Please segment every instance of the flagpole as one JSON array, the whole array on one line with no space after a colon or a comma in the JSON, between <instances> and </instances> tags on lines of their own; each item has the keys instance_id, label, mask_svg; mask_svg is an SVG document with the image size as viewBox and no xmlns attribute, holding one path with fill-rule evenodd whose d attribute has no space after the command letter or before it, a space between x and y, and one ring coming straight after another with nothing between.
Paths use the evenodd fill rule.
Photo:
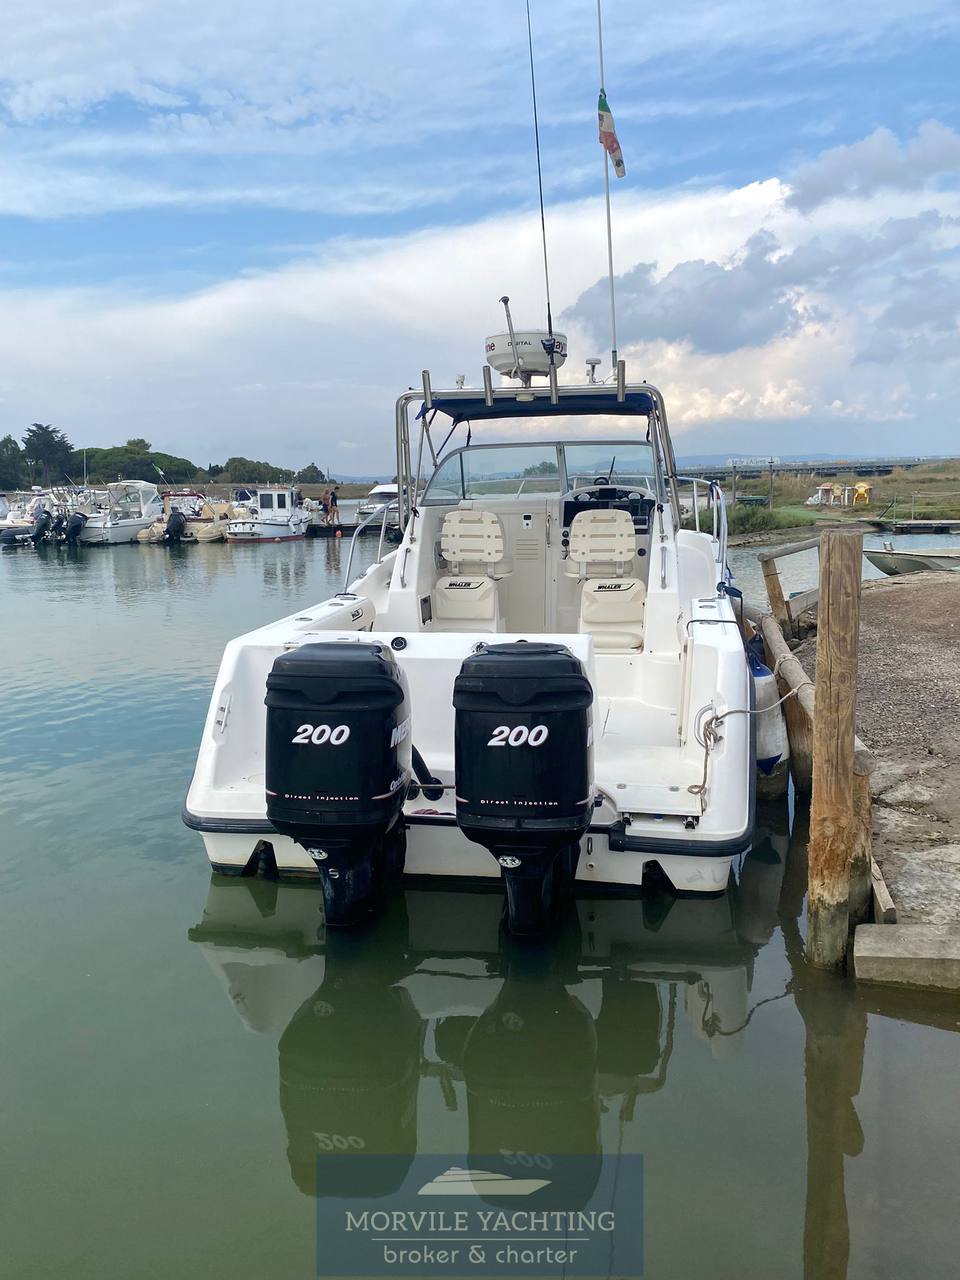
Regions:
<instances>
[{"instance_id":1,"label":"flagpole","mask_svg":"<svg viewBox=\"0 0 960 1280\"><path fill-rule=\"evenodd\" d=\"M609 172L609 154L604 146L604 175L609 289L610 303L611 337L612 344L611 355L611 370L615 373L617 369L618 357L612 237ZM600 79L600 93L605 95L601 0L597 0L598 43Z\"/></svg>"}]
</instances>

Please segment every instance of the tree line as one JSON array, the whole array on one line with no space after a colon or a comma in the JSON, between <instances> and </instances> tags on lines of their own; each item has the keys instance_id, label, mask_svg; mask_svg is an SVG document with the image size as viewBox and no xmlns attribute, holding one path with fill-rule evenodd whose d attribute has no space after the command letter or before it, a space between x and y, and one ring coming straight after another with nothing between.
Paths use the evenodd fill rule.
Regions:
<instances>
[{"instance_id":1,"label":"tree line","mask_svg":"<svg viewBox=\"0 0 960 1280\"><path fill-rule=\"evenodd\" d=\"M56 487L82 484L85 473L89 484L105 484L119 479L151 481L162 485L163 479L172 484L198 483L213 480L223 483L326 483L329 479L314 462L297 471L240 456L229 457L224 464L211 463L204 469L188 459L155 450L150 442L142 438L131 438L122 445L104 448L76 448L63 431L50 424L33 423L19 441L10 433L0 438L0 491L22 489L35 485Z\"/></svg>"}]
</instances>

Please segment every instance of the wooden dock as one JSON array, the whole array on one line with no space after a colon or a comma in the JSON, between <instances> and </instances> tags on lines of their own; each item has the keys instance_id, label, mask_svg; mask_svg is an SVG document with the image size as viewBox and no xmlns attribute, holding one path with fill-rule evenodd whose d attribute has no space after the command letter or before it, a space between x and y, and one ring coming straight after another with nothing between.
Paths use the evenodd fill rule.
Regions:
<instances>
[{"instance_id":1,"label":"wooden dock","mask_svg":"<svg viewBox=\"0 0 960 1280\"><path fill-rule=\"evenodd\" d=\"M355 523L343 523L338 525L320 525L312 524L307 527L306 537L321 537L326 538L335 537L338 533L345 538L351 538L359 526ZM361 536L372 534L380 535L380 525L375 522L372 522L361 531Z\"/></svg>"},{"instance_id":2,"label":"wooden dock","mask_svg":"<svg viewBox=\"0 0 960 1280\"><path fill-rule=\"evenodd\" d=\"M884 519L869 520L869 524L880 532L890 534L925 534L960 533L960 519L908 519L898 520Z\"/></svg>"}]
</instances>

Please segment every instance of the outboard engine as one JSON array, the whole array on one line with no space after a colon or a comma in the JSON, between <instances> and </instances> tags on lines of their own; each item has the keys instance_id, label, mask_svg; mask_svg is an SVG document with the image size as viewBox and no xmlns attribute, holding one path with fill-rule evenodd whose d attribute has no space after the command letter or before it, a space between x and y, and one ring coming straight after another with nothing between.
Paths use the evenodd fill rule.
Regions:
<instances>
[{"instance_id":1,"label":"outboard engine","mask_svg":"<svg viewBox=\"0 0 960 1280\"><path fill-rule=\"evenodd\" d=\"M170 512L167 520L165 532L166 540L172 544L179 544L185 530L187 521L183 513L179 509L175 509Z\"/></svg>"},{"instance_id":2,"label":"outboard engine","mask_svg":"<svg viewBox=\"0 0 960 1280\"><path fill-rule=\"evenodd\" d=\"M58 511L54 518L50 532L50 536L51 540L58 541L62 539L66 523L66 519L62 511Z\"/></svg>"},{"instance_id":3,"label":"outboard engine","mask_svg":"<svg viewBox=\"0 0 960 1280\"><path fill-rule=\"evenodd\" d=\"M309 851L321 875L327 923L350 923L369 909L390 878L403 870L406 837L401 815L411 776L410 715L406 681L388 645L340 641L308 644L278 656L268 677L265 781L268 818L277 831L290 837Z\"/></svg>"},{"instance_id":4,"label":"outboard engine","mask_svg":"<svg viewBox=\"0 0 960 1280\"><path fill-rule=\"evenodd\" d=\"M67 546L77 546L80 533L84 527L87 521L87 516L80 512L73 512L67 520L64 532L64 539Z\"/></svg>"},{"instance_id":5,"label":"outboard engine","mask_svg":"<svg viewBox=\"0 0 960 1280\"><path fill-rule=\"evenodd\" d=\"M593 690L578 658L561 644L520 642L484 645L464 661L454 686L457 822L466 836L489 850L499 861L505 883L510 931L520 934L539 933L549 923L562 891L575 877L580 840L587 831L593 809L592 722Z\"/></svg>"},{"instance_id":6,"label":"outboard engine","mask_svg":"<svg viewBox=\"0 0 960 1280\"><path fill-rule=\"evenodd\" d=\"M46 538L53 524L53 518L49 511L45 510L41 510L34 523L30 536L30 540L35 547Z\"/></svg>"}]
</instances>

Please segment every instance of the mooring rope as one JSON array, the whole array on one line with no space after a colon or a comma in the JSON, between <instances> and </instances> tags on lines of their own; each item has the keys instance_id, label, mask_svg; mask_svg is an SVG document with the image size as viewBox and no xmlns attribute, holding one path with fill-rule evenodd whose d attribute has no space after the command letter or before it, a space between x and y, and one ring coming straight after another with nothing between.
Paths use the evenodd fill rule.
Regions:
<instances>
[{"instance_id":1,"label":"mooring rope","mask_svg":"<svg viewBox=\"0 0 960 1280\"><path fill-rule=\"evenodd\" d=\"M711 711L712 705L703 706L696 715L694 730L697 743L704 747L704 759L701 783L688 785L688 792L700 798L702 808L707 786L708 765L710 751L722 740L717 730L724 720L732 715L759 716L775 709L792 697L796 696L804 684L800 684L796 688L792 688L775 703L761 709L733 708L723 713L710 715L706 720L702 720L704 713ZM803 683L814 683L807 681Z\"/></svg>"}]
</instances>

